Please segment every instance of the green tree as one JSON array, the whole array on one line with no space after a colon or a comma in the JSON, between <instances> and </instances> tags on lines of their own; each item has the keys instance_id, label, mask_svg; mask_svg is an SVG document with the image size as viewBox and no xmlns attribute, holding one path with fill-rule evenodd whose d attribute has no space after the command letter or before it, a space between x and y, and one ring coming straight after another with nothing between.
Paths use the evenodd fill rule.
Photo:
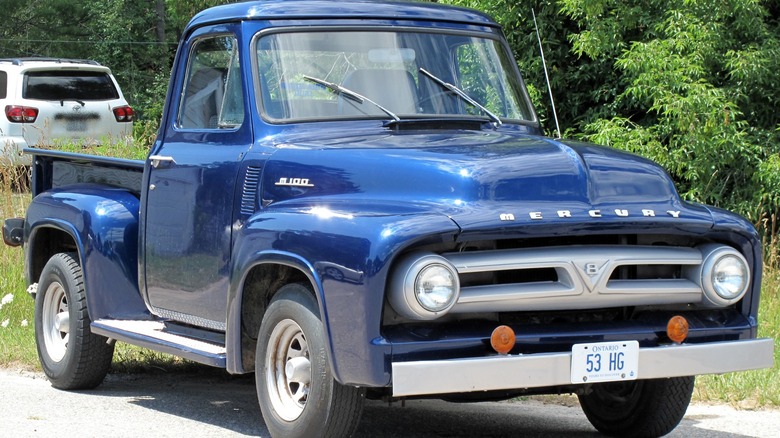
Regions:
<instances>
[{"instance_id":1,"label":"green tree","mask_svg":"<svg viewBox=\"0 0 780 438\"><path fill-rule=\"evenodd\" d=\"M681 192L686 198L737 210L756 221L778 211L780 187L776 182L778 145L776 107L778 103L780 57L777 22L761 2L752 0L709 1L693 0L660 0L646 8L647 2L624 2L597 0L563 0L561 12L580 21L582 30L570 36L573 53L585 58L615 57L615 70L621 74L611 116L602 116L581 126L584 137L600 143L611 144L648 156L665 166L674 177ZM622 20L618 18L625 9L636 19Z\"/></svg>"},{"instance_id":2,"label":"green tree","mask_svg":"<svg viewBox=\"0 0 780 438\"><path fill-rule=\"evenodd\" d=\"M194 1L174 0L90 0L87 7L99 25L91 25L89 38L93 43L93 58L111 67L132 104L136 105L141 118L155 125L160 119L167 88L171 67L179 38L188 21L198 12L208 7L232 2L225 0L198 0Z\"/></svg>"},{"instance_id":3,"label":"green tree","mask_svg":"<svg viewBox=\"0 0 780 438\"><path fill-rule=\"evenodd\" d=\"M3 24L0 28L0 57L12 58L36 56L57 57L72 57L79 58L87 52L84 47L69 44L75 40L86 37L88 33L87 26L92 20L90 12L86 7L86 2L75 3L67 0L53 0L45 2L21 2L13 0L0 0L0 7L3 12ZM68 43L60 43L56 40L64 40Z\"/></svg>"},{"instance_id":4,"label":"green tree","mask_svg":"<svg viewBox=\"0 0 780 438\"><path fill-rule=\"evenodd\" d=\"M505 0L450 0L454 3L478 8L492 14L503 25L527 82L536 92L532 93L544 120L549 119L542 73L530 9L536 9L561 122L568 135L639 153L660 163L670 172L684 198L740 211L757 223L780 210L780 142L777 109L780 92L780 8L774 1L746 0L583 0L531 1L519 6Z\"/></svg>"},{"instance_id":5,"label":"green tree","mask_svg":"<svg viewBox=\"0 0 780 438\"><path fill-rule=\"evenodd\" d=\"M226 0L54 0L31 2L0 0L0 5L4 13L4 24L0 29L0 57L11 58L35 56L66 58L93 59L111 68L128 100L135 108L142 121L156 124L160 116L178 39L184 27L194 14L207 7L231 2Z\"/></svg>"}]
</instances>

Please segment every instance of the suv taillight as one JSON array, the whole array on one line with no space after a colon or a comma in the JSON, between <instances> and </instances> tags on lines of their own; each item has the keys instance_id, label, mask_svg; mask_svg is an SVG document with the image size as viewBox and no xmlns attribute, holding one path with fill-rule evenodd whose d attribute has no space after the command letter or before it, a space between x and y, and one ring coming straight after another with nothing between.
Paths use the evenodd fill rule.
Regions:
<instances>
[{"instance_id":1,"label":"suv taillight","mask_svg":"<svg viewBox=\"0 0 780 438\"><path fill-rule=\"evenodd\" d=\"M120 106L122 107L117 107L113 109L114 116L117 122L133 122L134 118L134 110L129 106Z\"/></svg>"},{"instance_id":2,"label":"suv taillight","mask_svg":"<svg viewBox=\"0 0 780 438\"><path fill-rule=\"evenodd\" d=\"M39 110L36 108L23 106L13 105L9 105L5 107L5 113L8 120L12 122L19 123L34 123L37 118Z\"/></svg>"}]
</instances>

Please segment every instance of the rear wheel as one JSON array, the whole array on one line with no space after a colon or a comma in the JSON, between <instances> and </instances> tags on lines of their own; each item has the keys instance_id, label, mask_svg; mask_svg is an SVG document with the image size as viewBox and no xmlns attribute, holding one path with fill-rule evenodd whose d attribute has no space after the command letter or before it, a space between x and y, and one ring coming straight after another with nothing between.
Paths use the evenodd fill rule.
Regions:
<instances>
[{"instance_id":1,"label":"rear wheel","mask_svg":"<svg viewBox=\"0 0 780 438\"><path fill-rule=\"evenodd\" d=\"M114 348L105 337L91 333L81 268L72 253L60 253L51 257L41 273L35 304L35 334L38 353L43 371L53 386L62 389L87 389L94 388L102 382L110 367Z\"/></svg>"},{"instance_id":2,"label":"rear wheel","mask_svg":"<svg viewBox=\"0 0 780 438\"><path fill-rule=\"evenodd\" d=\"M691 376L673 378L594 384L589 394L578 396L581 406L591 424L602 433L613 436L656 437L665 435L672 431L683 418L691 399L695 378Z\"/></svg>"},{"instance_id":3,"label":"rear wheel","mask_svg":"<svg viewBox=\"0 0 780 438\"><path fill-rule=\"evenodd\" d=\"M346 437L352 435L359 422L363 407L364 391L358 388L342 385L334 380L328 362L326 344L317 304L312 294L304 285L290 284L281 289L271 302L264 316L259 333L256 355L256 381L258 398L265 423L273 437Z\"/></svg>"}]
</instances>

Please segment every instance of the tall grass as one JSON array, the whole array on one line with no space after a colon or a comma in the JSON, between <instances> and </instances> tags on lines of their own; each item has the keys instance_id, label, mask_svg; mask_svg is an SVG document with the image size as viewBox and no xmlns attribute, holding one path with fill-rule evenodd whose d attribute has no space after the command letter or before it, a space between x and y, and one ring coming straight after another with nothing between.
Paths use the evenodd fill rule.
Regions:
<instances>
[{"instance_id":1,"label":"tall grass","mask_svg":"<svg viewBox=\"0 0 780 438\"><path fill-rule=\"evenodd\" d=\"M29 367L34 363L36 356L33 328L32 300L27 296L23 270L23 251L19 248L12 248L0 243L0 364L14 364L25 367ZM25 208L29 202L29 194L18 192L11 187L20 180L21 170L16 168L0 167L0 180L2 184L0 188L0 219L11 217L23 217Z\"/></svg>"},{"instance_id":2,"label":"tall grass","mask_svg":"<svg viewBox=\"0 0 780 438\"><path fill-rule=\"evenodd\" d=\"M86 154L138 160L144 160L148 154L150 148L154 140L156 132L156 124L138 122L134 127L134 133L133 137L117 139L107 138L102 141L83 144L79 143L55 141L50 145L42 147L65 151Z\"/></svg>"},{"instance_id":3,"label":"tall grass","mask_svg":"<svg viewBox=\"0 0 780 438\"><path fill-rule=\"evenodd\" d=\"M719 375L703 376L697 379L695 397L700 400L724 402L745 408L751 408L763 406L780 406L780 235L777 230L780 224L776 215L763 220L756 224L763 237L763 244L765 252L765 264L763 274L762 291L759 312L759 337L768 337L774 339L774 367L769 369Z\"/></svg>"},{"instance_id":4,"label":"tall grass","mask_svg":"<svg viewBox=\"0 0 780 438\"><path fill-rule=\"evenodd\" d=\"M695 398L701 400L723 402L749 409L766 406L780 407L780 342L780 302L778 298L777 289L780 284L780 271L773 269L767 272L763 289L764 293L759 314L759 337L770 337L775 340L774 361L774 368L736 373L729 373L722 375L711 375L699 377L696 385Z\"/></svg>"}]
</instances>

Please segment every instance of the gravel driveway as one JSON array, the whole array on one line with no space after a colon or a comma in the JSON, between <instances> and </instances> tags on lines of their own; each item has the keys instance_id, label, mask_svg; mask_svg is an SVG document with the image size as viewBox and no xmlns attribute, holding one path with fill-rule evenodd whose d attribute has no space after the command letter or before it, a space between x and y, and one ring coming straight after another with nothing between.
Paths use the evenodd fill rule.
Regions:
<instances>
[{"instance_id":1,"label":"gravel driveway","mask_svg":"<svg viewBox=\"0 0 780 438\"><path fill-rule=\"evenodd\" d=\"M3 436L24 437L36 436L123 437L198 437L269 436L260 416L251 376L229 376L221 372L209 371L190 373L111 374L101 386L91 391L66 392L53 389L41 374L0 369L0 428ZM372 401L367 402L358 437L561 437L600 437L590 425L579 408L534 400L519 402L455 404L430 400L391 404ZM727 406L698 404L690 407L681 425L669 437L780 437L780 410L739 411Z\"/></svg>"}]
</instances>

